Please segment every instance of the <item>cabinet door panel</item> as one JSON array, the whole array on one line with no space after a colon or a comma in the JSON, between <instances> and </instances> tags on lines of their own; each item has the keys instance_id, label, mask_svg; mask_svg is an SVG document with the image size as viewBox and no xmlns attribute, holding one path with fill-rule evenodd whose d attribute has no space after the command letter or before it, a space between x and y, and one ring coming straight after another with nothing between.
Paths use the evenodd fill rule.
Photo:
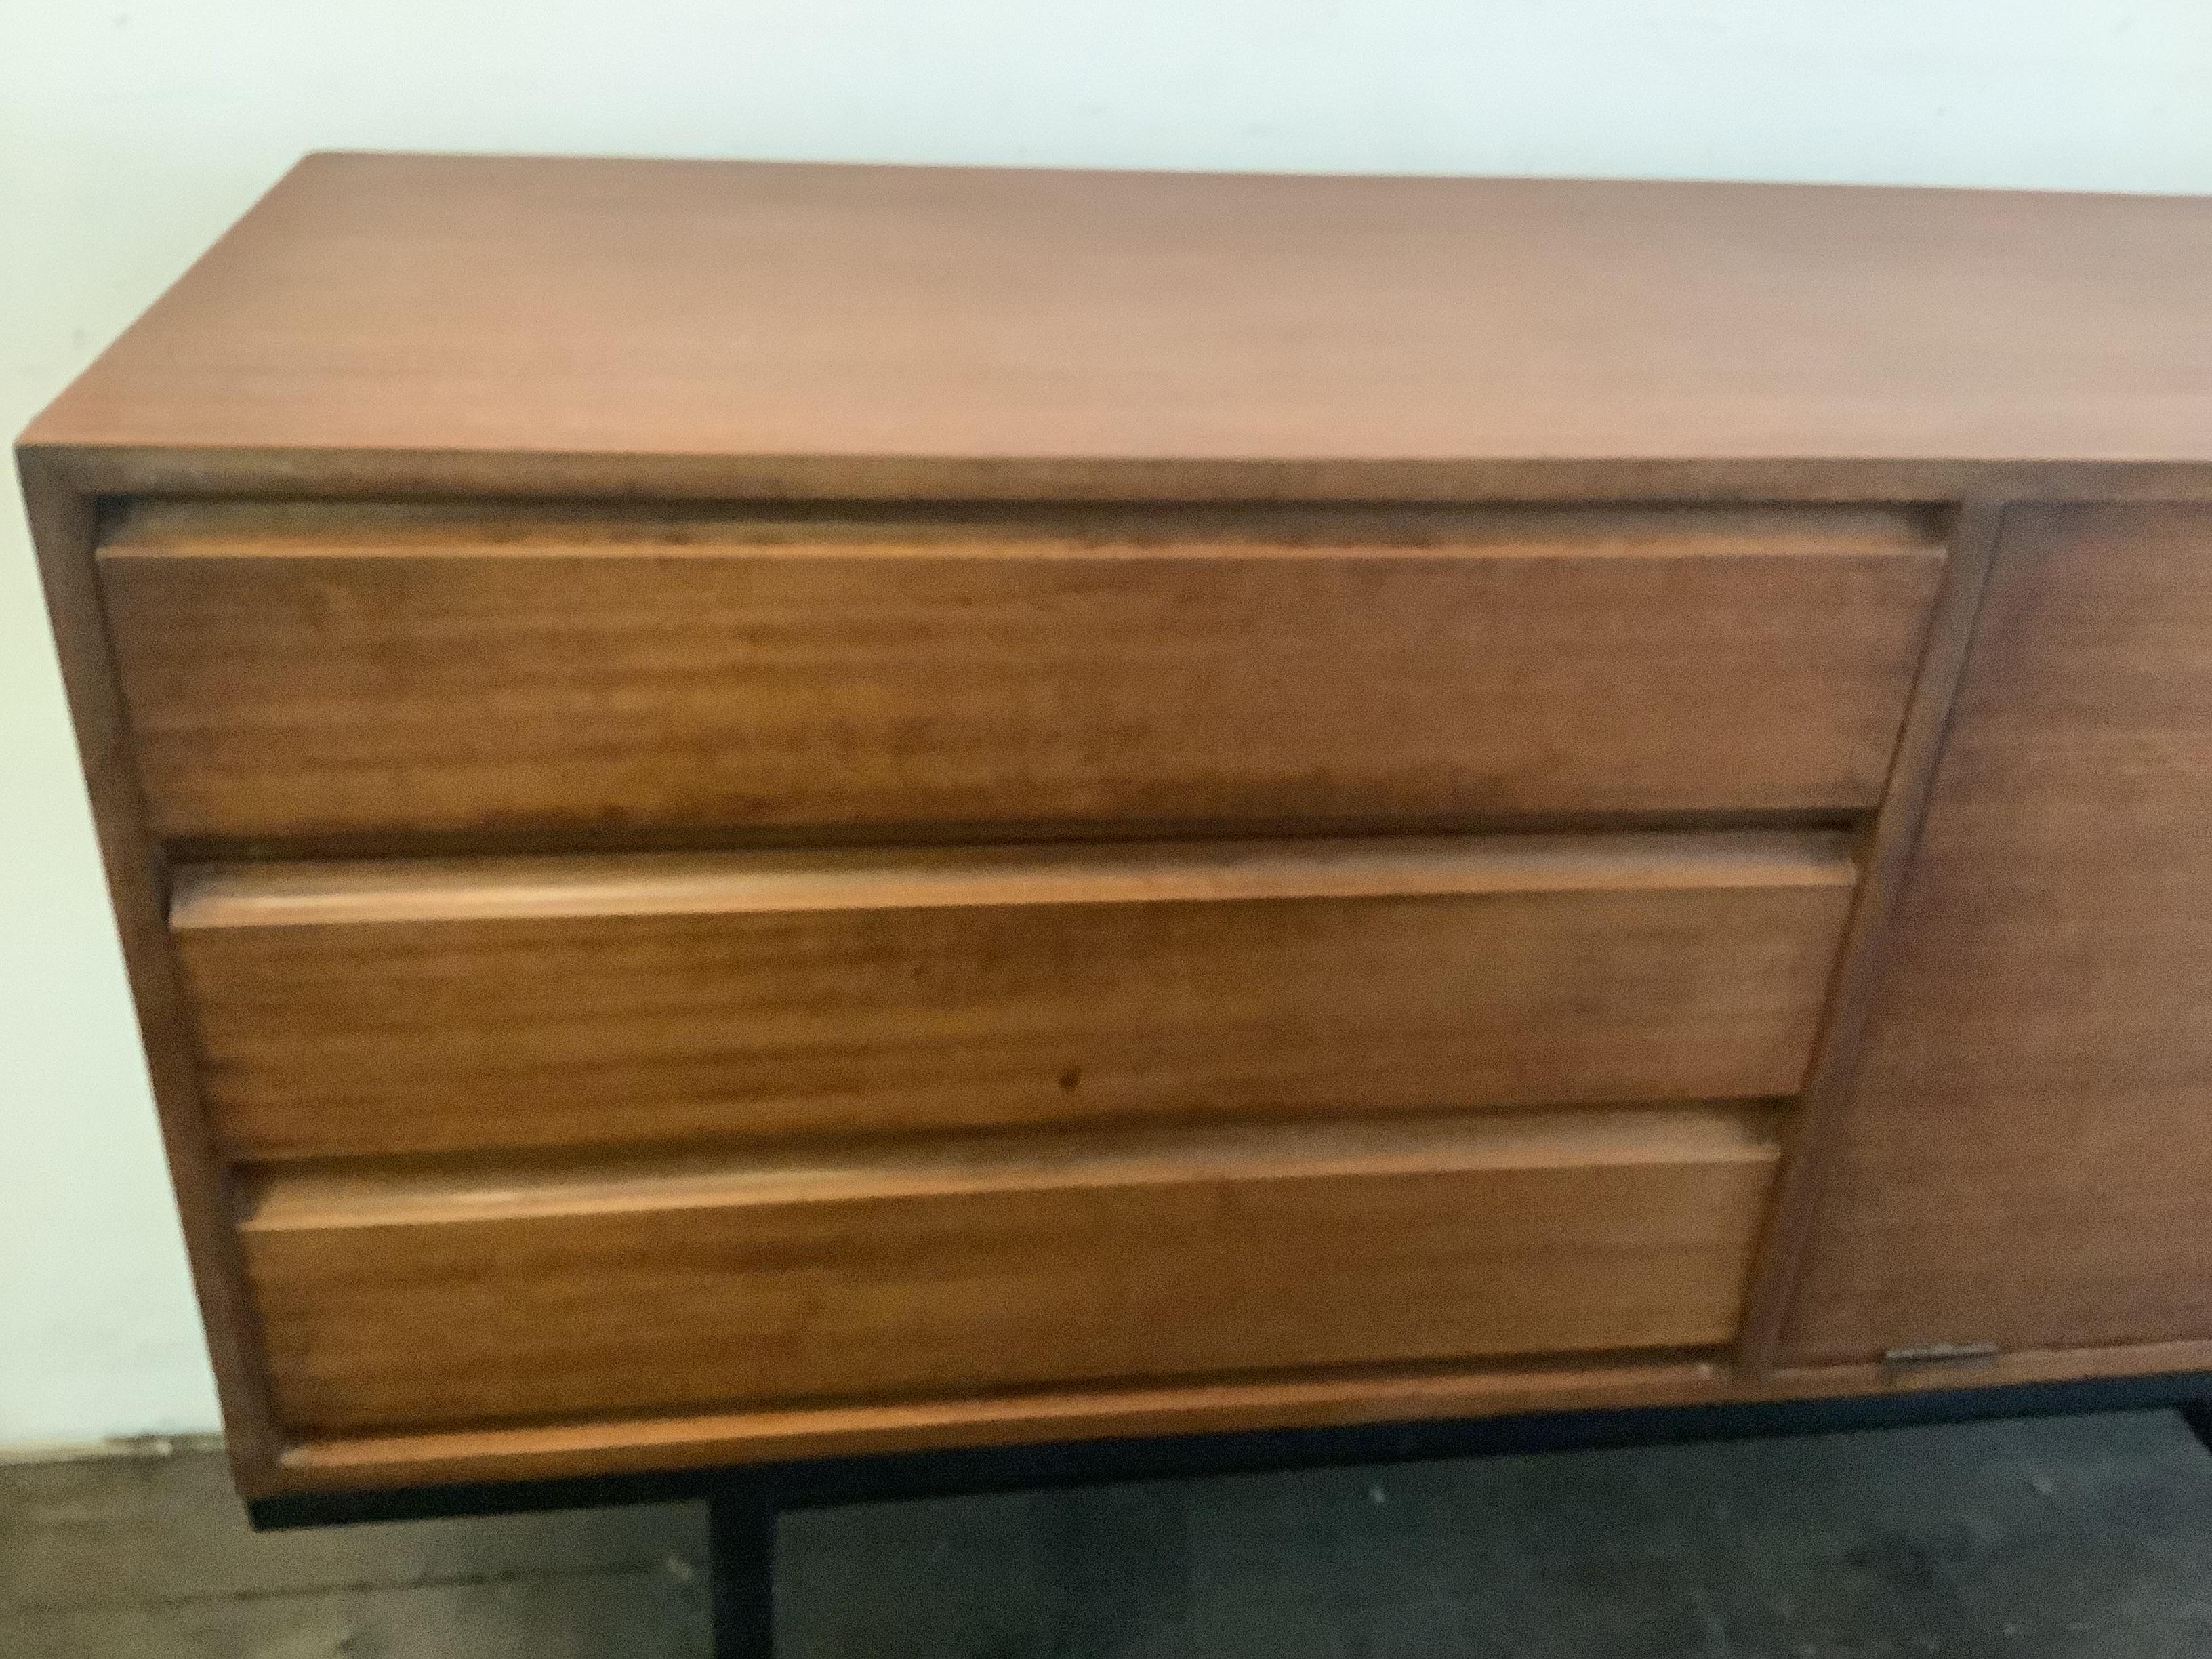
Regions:
<instances>
[{"instance_id":1,"label":"cabinet door panel","mask_svg":"<svg viewBox=\"0 0 2212 1659\"><path fill-rule=\"evenodd\" d=\"M2016 1350L2212 1336L2212 509L2015 508L2008 517L1888 964L1784 1345L1796 1359L1859 1358L1900 1345L1984 1340Z\"/></svg>"}]
</instances>

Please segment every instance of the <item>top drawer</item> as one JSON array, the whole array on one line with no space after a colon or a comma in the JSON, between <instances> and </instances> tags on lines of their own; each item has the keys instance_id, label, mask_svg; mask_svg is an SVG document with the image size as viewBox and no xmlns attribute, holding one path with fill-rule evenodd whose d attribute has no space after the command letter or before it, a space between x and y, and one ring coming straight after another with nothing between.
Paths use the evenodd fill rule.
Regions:
<instances>
[{"instance_id":1,"label":"top drawer","mask_svg":"<svg viewBox=\"0 0 2212 1659\"><path fill-rule=\"evenodd\" d=\"M1431 822L1597 813L1856 810L1876 799L1943 558L1932 514L1863 509L1037 510L891 516L228 504L138 506L118 519L100 550L106 601L146 792L162 835L204 840L659 829Z\"/></svg>"}]
</instances>

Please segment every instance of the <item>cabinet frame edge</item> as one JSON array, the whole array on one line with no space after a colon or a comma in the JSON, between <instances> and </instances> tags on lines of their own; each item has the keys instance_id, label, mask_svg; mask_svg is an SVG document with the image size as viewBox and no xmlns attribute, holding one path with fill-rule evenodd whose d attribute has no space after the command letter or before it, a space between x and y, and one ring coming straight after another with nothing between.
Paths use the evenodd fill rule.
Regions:
<instances>
[{"instance_id":1,"label":"cabinet frame edge","mask_svg":"<svg viewBox=\"0 0 2212 1659\"><path fill-rule=\"evenodd\" d=\"M137 781L126 715L94 564L103 503L43 448L24 444L16 450L18 474L112 913L114 917L225 1429L228 1454L238 1486L249 1495L276 1489L283 1450L239 1242L232 1225L231 1179L200 1091L193 1030L166 924L170 871Z\"/></svg>"}]
</instances>

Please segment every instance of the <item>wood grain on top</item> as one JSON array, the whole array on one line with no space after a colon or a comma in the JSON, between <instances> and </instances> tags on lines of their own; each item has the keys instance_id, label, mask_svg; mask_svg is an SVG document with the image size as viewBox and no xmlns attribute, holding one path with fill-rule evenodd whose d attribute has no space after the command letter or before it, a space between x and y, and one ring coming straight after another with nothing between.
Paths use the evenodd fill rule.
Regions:
<instances>
[{"instance_id":1,"label":"wood grain on top","mask_svg":"<svg viewBox=\"0 0 2212 1659\"><path fill-rule=\"evenodd\" d=\"M2037 483L2091 493L2212 491L2211 199L1735 185L1179 174L345 155L309 157L34 425L27 436L102 487L283 487L340 477L372 487L856 495L1320 495L1969 493Z\"/></svg>"}]
</instances>

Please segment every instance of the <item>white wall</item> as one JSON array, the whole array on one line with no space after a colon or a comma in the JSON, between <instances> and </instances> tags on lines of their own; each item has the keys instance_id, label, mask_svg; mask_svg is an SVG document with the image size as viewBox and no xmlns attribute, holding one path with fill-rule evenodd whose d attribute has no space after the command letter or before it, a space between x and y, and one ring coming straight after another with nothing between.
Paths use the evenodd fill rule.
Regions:
<instances>
[{"instance_id":1,"label":"white wall","mask_svg":"<svg viewBox=\"0 0 2212 1659\"><path fill-rule=\"evenodd\" d=\"M315 148L449 149L1236 168L1498 172L1935 183L2212 193L2212 3L2201 0L791 0L782 6L731 0L0 0L0 434L13 433L301 151ZM0 1443L211 1427L214 1409L19 514L0 507Z\"/></svg>"}]
</instances>

